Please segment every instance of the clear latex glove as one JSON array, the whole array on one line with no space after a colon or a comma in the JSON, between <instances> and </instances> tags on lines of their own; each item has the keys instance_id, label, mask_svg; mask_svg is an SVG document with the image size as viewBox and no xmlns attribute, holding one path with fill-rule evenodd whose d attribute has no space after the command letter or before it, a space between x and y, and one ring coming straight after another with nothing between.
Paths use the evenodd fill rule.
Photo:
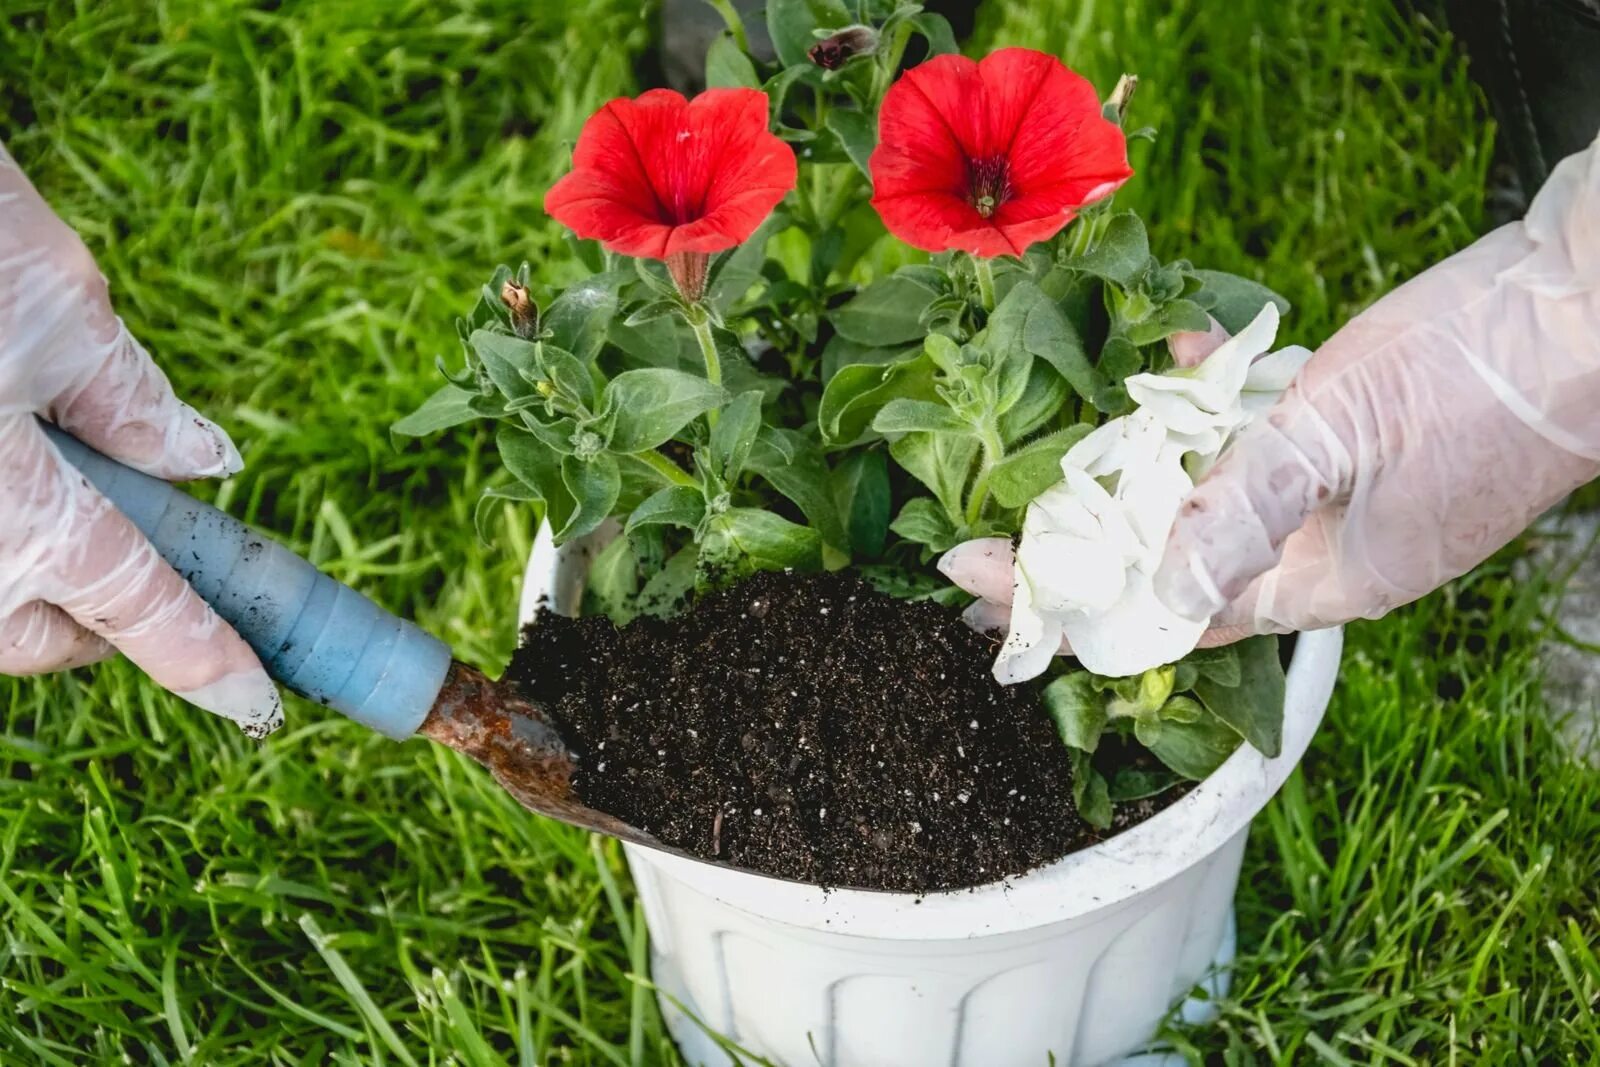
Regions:
<instances>
[{"instance_id":1,"label":"clear latex glove","mask_svg":"<svg viewBox=\"0 0 1600 1067\"><path fill-rule=\"evenodd\" d=\"M252 650L163 560L131 523L64 461L36 424L37 413L104 453L147 473L174 480L227 475L240 469L240 457L225 433L175 397L167 380L112 310L105 281L81 240L53 213L0 146L0 674L27 675L91 663L119 650L165 687L196 705L234 720L251 736L262 736L282 723L280 696Z\"/></svg>"},{"instance_id":2,"label":"clear latex glove","mask_svg":"<svg viewBox=\"0 0 1600 1067\"><path fill-rule=\"evenodd\" d=\"M1249 632L1288 632L1374 617L1421 597L1487 558L1573 489L1600 475L1600 146L1600 142L1560 163L1522 222L1505 226L1394 291L1339 331L1319 350L1278 404L1240 436L1181 508L1156 580L1157 593L1176 613Z\"/></svg>"}]
</instances>

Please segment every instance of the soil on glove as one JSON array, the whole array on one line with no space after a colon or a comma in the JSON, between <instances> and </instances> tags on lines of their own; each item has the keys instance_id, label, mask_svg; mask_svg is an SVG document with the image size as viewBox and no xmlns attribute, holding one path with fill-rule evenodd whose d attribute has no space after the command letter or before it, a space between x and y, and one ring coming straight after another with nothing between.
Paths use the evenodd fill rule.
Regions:
<instances>
[{"instance_id":1,"label":"soil on glove","mask_svg":"<svg viewBox=\"0 0 1600 1067\"><path fill-rule=\"evenodd\" d=\"M773 875L820 885L919 892L969 887L1016 875L1103 839L1075 813L1068 756L1033 686L1002 687L989 675L996 644L966 627L955 612L933 603L896 600L847 575L766 574L702 599L671 619L642 618L620 629L604 618L568 619L546 613L528 627L507 676L543 707L577 753L576 791L582 800L689 852ZM1151 815L1178 795L1119 807L1116 831Z\"/></svg>"}]
</instances>

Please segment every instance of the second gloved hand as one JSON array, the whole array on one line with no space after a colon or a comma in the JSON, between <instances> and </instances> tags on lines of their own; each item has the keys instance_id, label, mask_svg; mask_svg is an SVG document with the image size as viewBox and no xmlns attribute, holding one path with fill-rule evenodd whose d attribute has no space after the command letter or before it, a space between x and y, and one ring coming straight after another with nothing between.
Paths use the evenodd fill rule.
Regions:
<instances>
[{"instance_id":1,"label":"second gloved hand","mask_svg":"<svg viewBox=\"0 0 1600 1067\"><path fill-rule=\"evenodd\" d=\"M1303 631L1379 615L1424 595L1483 561L1575 488L1600 475L1600 148L1600 142L1560 164L1523 221L1500 229L1397 289L1345 326L1319 350L1278 405L1241 435L1180 509L1156 583L1157 594L1176 612L1242 633Z\"/></svg>"},{"instance_id":2,"label":"second gloved hand","mask_svg":"<svg viewBox=\"0 0 1600 1067\"><path fill-rule=\"evenodd\" d=\"M82 242L48 207L0 146L0 674L34 674L93 662L119 649L159 683L192 703L235 720L251 736L262 736L282 723L281 701L252 649L163 561L133 525L60 456L36 423L42 415L106 454L157 477L181 480L230 474L240 468L239 455L223 431L176 398L167 380L112 310L104 281Z\"/></svg>"}]
</instances>

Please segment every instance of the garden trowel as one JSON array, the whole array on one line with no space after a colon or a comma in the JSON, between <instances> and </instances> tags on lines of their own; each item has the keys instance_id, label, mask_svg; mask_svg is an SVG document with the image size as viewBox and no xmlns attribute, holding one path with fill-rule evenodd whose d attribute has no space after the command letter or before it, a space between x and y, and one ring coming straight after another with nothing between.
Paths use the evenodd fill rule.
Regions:
<instances>
[{"instance_id":1,"label":"garden trowel","mask_svg":"<svg viewBox=\"0 0 1600 1067\"><path fill-rule=\"evenodd\" d=\"M539 814L645 846L684 855L637 828L581 803L571 787L575 756L542 711L513 689L454 659L448 646L412 623L392 615L364 595L321 573L315 566L213 506L198 501L171 484L114 462L53 426L41 424L57 449L139 528L159 552L248 643L277 682L397 741L420 735L464 753L484 766L522 805Z\"/></svg>"}]
</instances>

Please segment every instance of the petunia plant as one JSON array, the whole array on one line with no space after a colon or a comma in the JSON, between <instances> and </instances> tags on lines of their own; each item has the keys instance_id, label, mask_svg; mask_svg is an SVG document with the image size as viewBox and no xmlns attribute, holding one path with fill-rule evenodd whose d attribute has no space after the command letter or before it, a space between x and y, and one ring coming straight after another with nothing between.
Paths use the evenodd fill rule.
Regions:
<instances>
[{"instance_id":1,"label":"petunia plant","mask_svg":"<svg viewBox=\"0 0 1600 1067\"><path fill-rule=\"evenodd\" d=\"M884 0L770 0L765 17L776 60L756 59L731 5L716 3L729 25L708 51L705 91L690 99L663 89L605 104L580 131L570 172L547 193L545 210L571 232L586 276L558 292L532 285L528 270L498 269L459 328L466 365L395 430L414 437L478 419L491 421L502 468L479 508L506 500L532 506L560 542L616 528L591 566L587 607L618 619L676 610L693 592L763 569L852 569L886 592L963 606L970 624L996 635L995 677L1008 684L1038 684L1074 759L1079 809L1109 827L1114 804L1207 776L1244 740L1271 756L1279 748L1284 680L1274 638L1210 648L1205 627L1167 612L1150 585L1164 539L1184 493L1304 362L1303 349L1271 350L1285 302L1258 283L1154 256L1141 220L1112 201L1132 175L1125 124L1135 81L1125 76L1106 98L1054 56L1010 47L976 60L956 54L948 24L913 3Z\"/></svg>"}]
</instances>

